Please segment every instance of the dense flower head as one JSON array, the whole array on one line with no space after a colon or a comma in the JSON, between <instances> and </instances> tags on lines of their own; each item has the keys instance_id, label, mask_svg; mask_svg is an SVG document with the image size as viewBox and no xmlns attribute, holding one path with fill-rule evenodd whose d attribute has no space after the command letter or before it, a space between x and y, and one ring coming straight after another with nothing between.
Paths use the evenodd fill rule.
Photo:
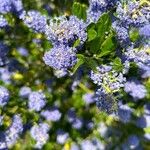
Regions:
<instances>
[{"instance_id":1,"label":"dense flower head","mask_svg":"<svg viewBox=\"0 0 150 150\"><path fill-rule=\"evenodd\" d=\"M57 70L58 69L63 70L61 69L66 70L68 68L70 68L75 65L76 61L77 63L77 58L75 52L74 53L75 49L73 48L71 48L67 46L61 45L57 45L50 50L51 51L46 52L43 58L44 61L46 65L48 65L52 67Z\"/></svg>"},{"instance_id":2,"label":"dense flower head","mask_svg":"<svg viewBox=\"0 0 150 150\"><path fill-rule=\"evenodd\" d=\"M8 24L7 20L5 19L3 15L0 15L0 28L3 28L7 26Z\"/></svg>"},{"instance_id":3,"label":"dense flower head","mask_svg":"<svg viewBox=\"0 0 150 150\"><path fill-rule=\"evenodd\" d=\"M150 24L147 24L145 25L139 29L139 31L140 35L144 36L148 38L150 38Z\"/></svg>"},{"instance_id":4,"label":"dense flower head","mask_svg":"<svg viewBox=\"0 0 150 150\"><path fill-rule=\"evenodd\" d=\"M97 107L102 111L107 112L105 113L111 114L115 112L116 112L117 108L117 104L116 100L114 96L110 94L108 94L102 89L98 89L95 94L95 98L94 98L96 102Z\"/></svg>"},{"instance_id":5,"label":"dense flower head","mask_svg":"<svg viewBox=\"0 0 150 150\"><path fill-rule=\"evenodd\" d=\"M146 128L150 127L150 116L146 114L144 114L144 115L139 117L136 121L136 126L140 127L141 128Z\"/></svg>"},{"instance_id":6,"label":"dense flower head","mask_svg":"<svg viewBox=\"0 0 150 150\"><path fill-rule=\"evenodd\" d=\"M4 42L0 41L0 66L2 66L6 64L7 60L7 55L9 51L9 48L8 47Z\"/></svg>"},{"instance_id":7,"label":"dense flower head","mask_svg":"<svg viewBox=\"0 0 150 150\"><path fill-rule=\"evenodd\" d=\"M121 72L119 73L117 73L114 69L113 71L112 66L104 65L100 65L102 66L97 67L97 72L91 71L91 76L90 76L94 83L98 85L104 89L107 93L111 93L112 91L112 93L117 92L120 88L124 87L124 82L125 84L126 79Z\"/></svg>"},{"instance_id":8,"label":"dense flower head","mask_svg":"<svg viewBox=\"0 0 150 150\"><path fill-rule=\"evenodd\" d=\"M86 104L88 105L95 102L94 99L94 94L92 93L87 93L83 95L83 99Z\"/></svg>"},{"instance_id":9,"label":"dense flower head","mask_svg":"<svg viewBox=\"0 0 150 150\"><path fill-rule=\"evenodd\" d=\"M149 67L150 63L150 58L149 49L149 45L147 45L149 44L145 45L141 48L134 48L133 46L129 47L125 53L126 58L130 61L133 62L135 62L138 66L138 67L142 69L143 66L144 68L145 64L149 69L150 65Z\"/></svg>"},{"instance_id":10,"label":"dense flower head","mask_svg":"<svg viewBox=\"0 0 150 150\"><path fill-rule=\"evenodd\" d=\"M41 15L41 13L37 11L33 10L29 11L26 13L25 11L23 15L22 13L21 19L23 19L24 23L30 28L34 31L37 32L44 33L45 31L46 26L47 24L47 20L46 16Z\"/></svg>"},{"instance_id":11,"label":"dense flower head","mask_svg":"<svg viewBox=\"0 0 150 150\"><path fill-rule=\"evenodd\" d=\"M150 77L150 66L140 63L141 64L138 64L139 69L139 73L140 73L142 78L146 78Z\"/></svg>"},{"instance_id":12,"label":"dense flower head","mask_svg":"<svg viewBox=\"0 0 150 150\"><path fill-rule=\"evenodd\" d=\"M3 13L4 14L11 11L11 5L10 0L0 0L0 13Z\"/></svg>"},{"instance_id":13,"label":"dense flower head","mask_svg":"<svg viewBox=\"0 0 150 150\"><path fill-rule=\"evenodd\" d=\"M32 138L36 140L36 143L34 147L37 148L41 149L42 148L45 143L46 145L46 143L49 138L49 136L48 132L50 128L48 124L44 123L39 123L41 124L35 125L31 128L30 133L32 137Z\"/></svg>"},{"instance_id":14,"label":"dense flower head","mask_svg":"<svg viewBox=\"0 0 150 150\"><path fill-rule=\"evenodd\" d=\"M5 87L1 86L0 87L0 106L2 106L6 105L9 99L9 92Z\"/></svg>"},{"instance_id":15,"label":"dense flower head","mask_svg":"<svg viewBox=\"0 0 150 150\"><path fill-rule=\"evenodd\" d=\"M76 129L81 129L83 125L84 122L82 118L75 118L72 123L72 127Z\"/></svg>"},{"instance_id":16,"label":"dense flower head","mask_svg":"<svg viewBox=\"0 0 150 150\"><path fill-rule=\"evenodd\" d=\"M21 134L23 130L23 125L22 120L20 116L21 115L16 114L18 115L16 115L13 117L11 126L9 128L5 133L6 137L5 136L6 140L5 142L6 142L8 147L10 147L14 145L19 137L20 133Z\"/></svg>"},{"instance_id":17,"label":"dense flower head","mask_svg":"<svg viewBox=\"0 0 150 150\"><path fill-rule=\"evenodd\" d=\"M28 101L28 106L30 110L39 111L45 106L46 102L44 93L40 92L32 92L29 94Z\"/></svg>"},{"instance_id":18,"label":"dense flower head","mask_svg":"<svg viewBox=\"0 0 150 150\"><path fill-rule=\"evenodd\" d=\"M0 42L0 57L5 57L7 54L9 50L8 46L1 41Z\"/></svg>"},{"instance_id":19,"label":"dense flower head","mask_svg":"<svg viewBox=\"0 0 150 150\"><path fill-rule=\"evenodd\" d=\"M124 91L130 94L128 95L131 95L134 99L135 100L142 99L146 96L147 92L147 91L144 85L143 85L137 80L130 80L132 81L127 81L125 84L124 90L126 90Z\"/></svg>"},{"instance_id":20,"label":"dense flower head","mask_svg":"<svg viewBox=\"0 0 150 150\"><path fill-rule=\"evenodd\" d=\"M27 57L29 54L29 53L27 49L23 47L19 47L18 49L17 47L17 50L21 56Z\"/></svg>"},{"instance_id":21,"label":"dense flower head","mask_svg":"<svg viewBox=\"0 0 150 150\"><path fill-rule=\"evenodd\" d=\"M25 86L21 87L21 88L19 92L19 96L23 98L28 98L28 97L31 92L31 88L27 87L28 86Z\"/></svg>"},{"instance_id":22,"label":"dense flower head","mask_svg":"<svg viewBox=\"0 0 150 150\"><path fill-rule=\"evenodd\" d=\"M50 108L49 110L45 110L41 112L41 117L42 115L45 119L46 118L47 121L52 121L56 122L59 121L62 115L58 109L56 108Z\"/></svg>"},{"instance_id":23,"label":"dense flower head","mask_svg":"<svg viewBox=\"0 0 150 150\"><path fill-rule=\"evenodd\" d=\"M129 29L125 27L117 21L116 21L114 22L113 22L112 26L116 32L118 41L119 41L120 45L124 47L130 44L129 33Z\"/></svg>"},{"instance_id":24,"label":"dense flower head","mask_svg":"<svg viewBox=\"0 0 150 150\"><path fill-rule=\"evenodd\" d=\"M54 45L59 43L64 44L68 46L73 46L74 42L77 40L79 40L81 45L82 44L83 44L87 38L86 29L86 24L81 20L80 20L75 16L69 16L69 18L65 17L66 16L62 16L60 17L56 17L52 19L50 19L49 24L46 28L46 32L47 37Z\"/></svg>"},{"instance_id":25,"label":"dense flower head","mask_svg":"<svg viewBox=\"0 0 150 150\"><path fill-rule=\"evenodd\" d=\"M103 144L97 139L86 139L82 141L81 144L81 150L104 150L105 148L104 144Z\"/></svg>"},{"instance_id":26,"label":"dense flower head","mask_svg":"<svg viewBox=\"0 0 150 150\"><path fill-rule=\"evenodd\" d=\"M69 138L69 134L66 132L60 129L57 131L57 135L56 139L57 143L62 144L64 144L67 140Z\"/></svg>"},{"instance_id":27,"label":"dense flower head","mask_svg":"<svg viewBox=\"0 0 150 150\"><path fill-rule=\"evenodd\" d=\"M108 10L113 6L115 6L115 5L118 0L112 0L114 1L110 0L89 0L89 7L87 11L87 22L89 23L93 22L97 22L101 15L102 14Z\"/></svg>"},{"instance_id":28,"label":"dense flower head","mask_svg":"<svg viewBox=\"0 0 150 150\"><path fill-rule=\"evenodd\" d=\"M11 73L7 67L2 67L4 68L0 68L0 80L4 82L6 84L10 84L11 83L11 79L12 71Z\"/></svg>"},{"instance_id":29,"label":"dense flower head","mask_svg":"<svg viewBox=\"0 0 150 150\"><path fill-rule=\"evenodd\" d=\"M5 14L9 12L14 12L12 13L19 14L20 15L23 9L22 1L20 0L0 0L0 13Z\"/></svg>"},{"instance_id":30,"label":"dense flower head","mask_svg":"<svg viewBox=\"0 0 150 150\"><path fill-rule=\"evenodd\" d=\"M0 116L0 127L3 123L3 116Z\"/></svg>"},{"instance_id":31,"label":"dense flower head","mask_svg":"<svg viewBox=\"0 0 150 150\"><path fill-rule=\"evenodd\" d=\"M130 121L132 112L132 109L127 105L120 104L118 110L118 116L121 122L126 123L128 123Z\"/></svg>"},{"instance_id":32,"label":"dense flower head","mask_svg":"<svg viewBox=\"0 0 150 150\"><path fill-rule=\"evenodd\" d=\"M150 115L150 103L148 103L144 105L144 113L148 115Z\"/></svg>"},{"instance_id":33,"label":"dense flower head","mask_svg":"<svg viewBox=\"0 0 150 150\"><path fill-rule=\"evenodd\" d=\"M133 25L133 26L140 27L144 25L145 24L149 23L149 9L150 7L147 5L145 5L139 1L127 1L127 3L125 3L119 2L117 8L116 12L117 14L117 18L119 18L121 22L125 25L126 25L126 27Z\"/></svg>"},{"instance_id":34,"label":"dense flower head","mask_svg":"<svg viewBox=\"0 0 150 150\"><path fill-rule=\"evenodd\" d=\"M127 143L130 148L131 149L135 149L139 146L140 142L139 138L137 137L139 136L134 135L130 135L128 138L128 139Z\"/></svg>"}]
</instances>

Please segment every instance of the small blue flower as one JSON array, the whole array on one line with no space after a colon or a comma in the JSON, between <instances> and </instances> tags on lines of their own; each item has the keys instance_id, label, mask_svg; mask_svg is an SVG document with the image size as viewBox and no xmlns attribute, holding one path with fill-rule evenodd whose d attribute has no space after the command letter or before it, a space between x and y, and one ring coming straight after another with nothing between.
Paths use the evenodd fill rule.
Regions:
<instances>
[{"instance_id":1,"label":"small blue flower","mask_svg":"<svg viewBox=\"0 0 150 150\"><path fill-rule=\"evenodd\" d=\"M28 100L29 98L28 102L28 106L30 110L39 111L46 105L46 101L45 96L42 92L31 92L29 95Z\"/></svg>"},{"instance_id":2,"label":"small blue flower","mask_svg":"<svg viewBox=\"0 0 150 150\"><path fill-rule=\"evenodd\" d=\"M102 65L98 67L97 68L97 72L91 71L91 73L90 77L93 81L94 83L98 85L106 91L106 93L114 93L120 90L120 88L124 87L124 82L125 84L126 79L121 72L119 73L112 69L112 66Z\"/></svg>"},{"instance_id":3,"label":"small blue flower","mask_svg":"<svg viewBox=\"0 0 150 150\"><path fill-rule=\"evenodd\" d=\"M33 31L43 33L45 32L45 30L47 23L47 19L46 17L41 15L40 12L32 10L33 11L24 12L24 14L22 14L21 18L27 26L33 30Z\"/></svg>"},{"instance_id":4,"label":"small blue flower","mask_svg":"<svg viewBox=\"0 0 150 150\"><path fill-rule=\"evenodd\" d=\"M131 95L134 99L135 100L142 99L146 96L147 92L147 91L144 85L143 85L137 80L133 80L129 81L125 83L125 87L124 88L125 92L129 93L129 95Z\"/></svg>"},{"instance_id":5,"label":"small blue flower","mask_svg":"<svg viewBox=\"0 0 150 150\"><path fill-rule=\"evenodd\" d=\"M113 95L109 94L107 94L103 89L99 89L96 91L95 98L96 104L98 108L102 111L106 112L106 113L110 114L114 113L117 109L117 104L116 100Z\"/></svg>"},{"instance_id":6,"label":"small blue flower","mask_svg":"<svg viewBox=\"0 0 150 150\"><path fill-rule=\"evenodd\" d=\"M128 139L127 143L130 149L135 149L139 146L140 142L139 138L135 135L130 135L128 138Z\"/></svg>"},{"instance_id":7,"label":"small blue flower","mask_svg":"<svg viewBox=\"0 0 150 150\"><path fill-rule=\"evenodd\" d=\"M139 29L139 31L140 35L144 36L148 38L150 38L150 24L148 24Z\"/></svg>"},{"instance_id":8,"label":"small blue flower","mask_svg":"<svg viewBox=\"0 0 150 150\"><path fill-rule=\"evenodd\" d=\"M118 116L121 122L126 123L128 123L129 122L131 118L132 110L129 106L121 104L119 107L118 112Z\"/></svg>"},{"instance_id":9,"label":"small blue flower","mask_svg":"<svg viewBox=\"0 0 150 150\"><path fill-rule=\"evenodd\" d=\"M46 33L47 37L51 42L52 40L53 45L60 43L69 46L73 46L74 42L77 40L79 40L80 44L82 44L86 41L87 37L86 28L86 24L81 20L80 20L75 16L70 16L68 19L64 16L60 16L62 17L56 17L52 19L49 21L49 25L46 28Z\"/></svg>"},{"instance_id":10,"label":"small blue flower","mask_svg":"<svg viewBox=\"0 0 150 150\"><path fill-rule=\"evenodd\" d=\"M86 104L88 105L95 102L94 98L94 94L92 93L87 93L83 95L83 99Z\"/></svg>"},{"instance_id":11,"label":"small blue flower","mask_svg":"<svg viewBox=\"0 0 150 150\"><path fill-rule=\"evenodd\" d=\"M1 86L0 87L0 106L2 107L7 104L7 103L9 100L9 92L5 87Z\"/></svg>"},{"instance_id":12,"label":"small blue flower","mask_svg":"<svg viewBox=\"0 0 150 150\"><path fill-rule=\"evenodd\" d=\"M23 132L23 125L22 120L20 116L21 115L15 115L13 118L12 123L8 130L6 130L5 135L6 136L5 139L7 141L5 141L8 147L12 147L17 141L17 139L18 139L20 134Z\"/></svg>"},{"instance_id":13,"label":"small blue flower","mask_svg":"<svg viewBox=\"0 0 150 150\"><path fill-rule=\"evenodd\" d=\"M31 88L24 86L22 87L21 88L19 92L19 96L23 98L28 98L28 97L31 92Z\"/></svg>"},{"instance_id":14,"label":"small blue flower","mask_svg":"<svg viewBox=\"0 0 150 150\"><path fill-rule=\"evenodd\" d=\"M67 47L63 45L55 45L57 46L53 47L50 51L46 52L43 58L44 61L46 65L48 65L52 67L57 70L59 69L60 70L65 70L74 66L77 61L77 59L74 48Z\"/></svg>"},{"instance_id":15,"label":"small blue flower","mask_svg":"<svg viewBox=\"0 0 150 150\"><path fill-rule=\"evenodd\" d=\"M44 123L40 123L39 125L35 125L31 128L30 133L32 137L32 138L36 140L36 145L35 143L34 147L40 149L42 148L45 143L46 145L47 140L49 139L49 135L48 132L50 128L48 124Z\"/></svg>"},{"instance_id":16,"label":"small blue flower","mask_svg":"<svg viewBox=\"0 0 150 150\"><path fill-rule=\"evenodd\" d=\"M46 118L47 121L52 121L56 122L59 121L62 115L58 109L56 108L50 108L49 110L45 110L41 112L41 117L42 115L45 119Z\"/></svg>"},{"instance_id":17,"label":"small blue flower","mask_svg":"<svg viewBox=\"0 0 150 150\"><path fill-rule=\"evenodd\" d=\"M60 129L59 129L56 134L57 134L56 140L58 144L64 144L67 140L69 138L69 134L66 132Z\"/></svg>"},{"instance_id":18,"label":"small blue flower","mask_svg":"<svg viewBox=\"0 0 150 150\"><path fill-rule=\"evenodd\" d=\"M3 15L0 15L0 28L3 28L8 26L8 22L4 17Z\"/></svg>"}]
</instances>

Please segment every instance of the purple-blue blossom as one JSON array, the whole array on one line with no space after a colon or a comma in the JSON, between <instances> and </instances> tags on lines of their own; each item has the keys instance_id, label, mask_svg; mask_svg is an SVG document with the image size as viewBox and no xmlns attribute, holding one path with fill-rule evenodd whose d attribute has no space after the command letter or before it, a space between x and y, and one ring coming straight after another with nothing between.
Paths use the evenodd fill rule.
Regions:
<instances>
[{"instance_id":1,"label":"purple-blue blossom","mask_svg":"<svg viewBox=\"0 0 150 150\"><path fill-rule=\"evenodd\" d=\"M115 5L118 0L112 0L114 1L110 0L89 0L89 7L87 11L87 22L88 24L92 22L97 22L101 15L105 12L111 8L113 7L111 6L115 6Z\"/></svg>"},{"instance_id":2,"label":"purple-blue blossom","mask_svg":"<svg viewBox=\"0 0 150 150\"><path fill-rule=\"evenodd\" d=\"M50 129L49 125L45 123L41 123L37 125L35 125L31 128L30 133L32 137L36 142L37 143L33 146L36 148L41 149L42 148L45 143L46 145L46 143L49 138L49 134L48 133Z\"/></svg>"},{"instance_id":3,"label":"purple-blue blossom","mask_svg":"<svg viewBox=\"0 0 150 150\"><path fill-rule=\"evenodd\" d=\"M116 32L118 41L119 41L121 46L124 47L125 47L130 44L129 33L129 29L125 27L121 24L120 25L119 21L114 21L116 22L113 22L112 26Z\"/></svg>"},{"instance_id":4,"label":"purple-blue blossom","mask_svg":"<svg viewBox=\"0 0 150 150\"><path fill-rule=\"evenodd\" d=\"M62 115L60 111L56 108L50 108L50 109L42 111L41 113L41 117L42 115L47 121L51 121L55 122L59 121Z\"/></svg>"},{"instance_id":5,"label":"purple-blue blossom","mask_svg":"<svg viewBox=\"0 0 150 150\"><path fill-rule=\"evenodd\" d=\"M118 5L116 11L117 17L120 21L123 24L127 27L131 26L131 25L135 27L140 27L148 23L149 23L149 9L150 7L148 5L144 5L138 1L129 1L125 4L122 2L118 2Z\"/></svg>"},{"instance_id":6,"label":"purple-blue blossom","mask_svg":"<svg viewBox=\"0 0 150 150\"><path fill-rule=\"evenodd\" d=\"M57 45L50 50L51 51L46 52L43 58L44 61L46 65L47 65L54 68L54 69L59 70L57 69L61 70L65 70L72 67L76 64L77 60L77 58L75 52L74 53L75 49L73 48L71 48L67 46L61 45Z\"/></svg>"},{"instance_id":7,"label":"purple-blue blossom","mask_svg":"<svg viewBox=\"0 0 150 150\"><path fill-rule=\"evenodd\" d=\"M9 12L12 12L18 15L20 15L22 13L23 9L23 5L21 0L0 0L0 13L5 14Z\"/></svg>"},{"instance_id":8,"label":"purple-blue blossom","mask_svg":"<svg viewBox=\"0 0 150 150\"><path fill-rule=\"evenodd\" d=\"M11 11L11 9L12 9L10 0L0 0L0 13L5 14Z\"/></svg>"},{"instance_id":9,"label":"purple-blue blossom","mask_svg":"<svg viewBox=\"0 0 150 150\"><path fill-rule=\"evenodd\" d=\"M11 147L16 143L18 138L19 138L19 136L23 131L23 123L20 115L16 114L18 115L14 115L14 117L13 117L11 126L6 130L5 134L6 138L5 136L5 140L7 147L11 148L9 147Z\"/></svg>"},{"instance_id":10,"label":"purple-blue blossom","mask_svg":"<svg viewBox=\"0 0 150 150\"><path fill-rule=\"evenodd\" d=\"M46 28L46 32L47 37L53 44L54 45L59 43L64 44L68 46L73 46L74 42L77 40L81 41L80 42L80 44L82 44L86 41L87 37L86 28L86 24L82 21L84 20L80 20L75 16L69 16L69 18L65 17L66 16L62 16L60 17L56 17L52 19L50 19L49 24Z\"/></svg>"},{"instance_id":11,"label":"purple-blue blossom","mask_svg":"<svg viewBox=\"0 0 150 150\"><path fill-rule=\"evenodd\" d=\"M92 93L87 93L83 95L83 99L86 104L88 105L95 102L94 98L94 94Z\"/></svg>"},{"instance_id":12,"label":"purple-blue blossom","mask_svg":"<svg viewBox=\"0 0 150 150\"><path fill-rule=\"evenodd\" d=\"M9 92L5 87L1 86L0 87L0 107L2 107L8 103L10 95L9 96Z\"/></svg>"},{"instance_id":13,"label":"purple-blue blossom","mask_svg":"<svg viewBox=\"0 0 150 150\"><path fill-rule=\"evenodd\" d=\"M150 24L148 24L144 26L139 29L139 31L140 35L144 36L148 38L150 38Z\"/></svg>"},{"instance_id":14,"label":"purple-blue blossom","mask_svg":"<svg viewBox=\"0 0 150 150\"><path fill-rule=\"evenodd\" d=\"M146 66L149 67L150 61L149 46L150 45L146 44L145 45L139 48L134 48L134 46L129 47L126 51L125 54L126 59L131 62L135 62L142 71L142 67L143 67L147 70L149 68L145 68Z\"/></svg>"},{"instance_id":15,"label":"purple-blue blossom","mask_svg":"<svg viewBox=\"0 0 150 150\"><path fill-rule=\"evenodd\" d=\"M30 110L39 111L46 105L46 101L44 93L43 93L39 91L40 92L32 92L29 94L28 101L28 106Z\"/></svg>"},{"instance_id":16,"label":"purple-blue blossom","mask_svg":"<svg viewBox=\"0 0 150 150\"><path fill-rule=\"evenodd\" d=\"M127 105L120 104L118 110L118 116L121 122L126 123L128 123L131 119L132 109Z\"/></svg>"},{"instance_id":17,"label":"purple-blue blossom","mask_svg":"<svg viewBox=\"0 0 150 150\"><path fill-rule=\"evenodd\" d=\"M0 15L0 28L4 28L4 27L8 26L8 22L4 17L3 15Z\"/></svg>"},{"instance_id":18,"label":"purple-blue blossom","mask_svg":"<svg viewBox=\"0 0 150 150\"><path fill-rule=\"evenodd\" d=\"M124 91L133 97L135 101L139 99L142 99L146 96L147 92L147 91L144 85L143 85L137 80L130 80L126 82L124 87Z\"/></svg>"},{"instance_id":19,"label":"purple-blue blossom","mask_svg":"<svg viewBox=\"0 0 150 150\"><path fill-rule=\"evenodd\" d=\"M72 127L76 129L81 129L83 125L84 122L82 118L75 118L72 123Z\"/></svg>"},{"instance_id":20,"label":"purple-blue blossom","mask_svg":"<svg viewBox=\"0 0 150 150\"><path fill-rule=\"evenodd\" d=\"M58 144L63 144L68 140L69 136L70 135L66 132L60 129L59 129L56 134L58 134L56 136L56 140Z\"/></svg>"},{"instance_id":21,"label":"purple-blue blossom","mask_svg":"<svg viewBox=\"0 0 150 150\"><path fill-rule=\"evenodd\" d=\"M107 112L105 113L111 114L115 112L116 112L117 108L117 103L115 98L112 94L108 94L102 89L98 89L95 94L95 98L94 98L96 102L97 107L102 111Z\"/></svg>"},{"instance_id":22,"label":"purple-blue blossom","mask_svg":"<svg viewBox=\"0 0 150 150\"><path fill-rule=\"evenodd\" d=\"M23 47L19 47L17 50L21 56L27 57L29 54L28 50L27 49Z\"/></svg>"},{"instance_id":23,"label":"purple-blue blossom","mask_svg":"<svg viewBox=\"0 0 150 150\"><path fill-rule=\"evenodd\" d=\"M31 92L31 88L26 86L22 86L24 87L21 87L19 92L19 96L23 98L28 98L28 97Z\"/></svg>"},{"instance_id":24,"label":"purple-blue blossom","mask_svg":"<svg viewBox=\"0 0 150 150\"><path fill-rule=\"evenodd\" d=\"M139 146L140 142L140 138L139 140L138 136L134 135L130 135L128 138L127 143L130 149L135 149Z\"/></svg>"},{"instance_id":25,"label":"purple-blue blossom","mask_svg":"<svg viewBox=\"0 0 150 150\"><path fill-rule=\"evenodd\" d=\"M104 65L100 65L102 66L97 67L97 72L91 71L91 73L90 77L93 81L96 84L102 88L107 92L105 93L114 93L120 90L120 88L124 87L124 82L125 84L126 79L121 72L119 73L112 69L112 66Z\"/></svg>"},{"instance_id":26,"label":"purple-blue blossom","mask_svg":"<svg viewBox=\"0 0 150 150\"><path fill-rule=\"evenodd\" d=\"M140 127L141 128L149 128L150 126L150 116L145 114L145 115L139 117L136 121L136 126Z\"/></svg>"},{"instance_id":27,"label":"purple-blue blossom","mask_svg":"<svg viewBox=\"0 0 150 150\"><path fill-rule=\"evenodd\" d=\"M45 32L46 27L47 23L47 19L45 15L44 17L41 13L40 15L40 12L33 10L29 11L26 13L25 11L24 14L22 14L21 18L23 21L25 25L26 25L34 31L36 32L43 33Z\"/></svg>"},{"instance_id":28,"label":"purple-blue blossom","mask_svg":"<svg viewBox=\"0 0 150 150\"><path fill-rule=\"evenodd\" d=\"M95 138L96 139L93 139L89 140L91 139L86 139L82 141L80 145L81 145L81 150L105 150L105 146L102 142L101 144L101 141Z\"/></svg>"}]
</instances>

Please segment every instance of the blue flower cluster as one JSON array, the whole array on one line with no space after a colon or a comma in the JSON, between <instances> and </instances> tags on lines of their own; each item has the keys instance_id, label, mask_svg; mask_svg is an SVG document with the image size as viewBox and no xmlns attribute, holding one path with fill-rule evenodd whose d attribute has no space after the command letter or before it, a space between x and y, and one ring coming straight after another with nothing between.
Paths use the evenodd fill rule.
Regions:
<instances>
[{"instance_id":1,"label":"blue flower cluster","mask_svg":"<svg viewBox=\"0 0 150 150\"><path fill-rule=\"evenodd\" d=\"M23 126L21 116L16 114L17 115L13 115L15 116L13 117L11 126L3 133L3 135L2 142L0 139L0 149L7 149L12 147L17 141L19 137L19 136L23 131Z\"/></svg>"},{"instance_id":2,"label":"blue flower cluster","mask_svg":"<svg viewBox=\"0 0 150 150\"><path fill-rule=\"evenodd\" d=\"M34 125L31 129L30 131L31 135L33 138L34 139L36 140L36 143L34 147L40 149L41 149L44 144L46 143L49 138L48 132L50 128L48 124L44 123L40 123L39 125Z\"/></svg>"},{"instance_id":3,"label":"blue flower cluster","mask_svg":"<svg viewBox=\"0 0 150 150\"><path fill-rule=\"evenodd\" d=\"M9 92L5 87L1 86L0 87L0 106L2 107L7 104L7 103L9 100Z\"/></svg>"},{"instance_id":4,"label":"blue flower cluster","mask_svg":"<svg viewBox=\"0 0 150 150\"><path fill-rule=\"evenodd\" d=\"M116 4L118 0L112 0L114 1L110 0L89 0L89 7L87 11L87 22L88 24L92 22L97 22L101 15L105 12L106 12L116 5Z\"/></svg>"},{"instance_id":5,"label":"blue flower cluster","mask_svg":"<svg viewBox=\"0 0 150 150\"><path fill-rule=\"evenodd\" d=\"M0 13L5 14L10 12L14 13L18 15L22 15L21 14L23 10L23 5L21 0L0 0Z\"/></svg>"},{"instance_id":6,"label":"blue flower cluster","mask_svg":"<svg viewBox=\"0 0 150 150\"><path fill-rule=\"evenodd\" d=\"M81 4L79 2L65 1L48 1L36 0L32 1L10 0L0 0L0 149L39 149L50 150L54 149L75 150L104 150L117 149L134 150L138 149L143 150L149 148L150 132L150 71L150 2L146 0L90 0ZM73 7L71 11L70 7L73 2Z\"/></svg>"},{"instance_id":7,"label":"blue flower cluster","mask_svg":"<svg viewBox=\"0 0 150 150\"><path fill-rule=\"evenodd\" d=\"M76 64L77 60L76 54L75 51L77 49L68 46L62 45L57 45L50 50L51 51L46 52L43 58L44 62L45 62L45 64L50 66L57 70L65 70L69 68L70 68Z\"/></svg>"}]
</instances>

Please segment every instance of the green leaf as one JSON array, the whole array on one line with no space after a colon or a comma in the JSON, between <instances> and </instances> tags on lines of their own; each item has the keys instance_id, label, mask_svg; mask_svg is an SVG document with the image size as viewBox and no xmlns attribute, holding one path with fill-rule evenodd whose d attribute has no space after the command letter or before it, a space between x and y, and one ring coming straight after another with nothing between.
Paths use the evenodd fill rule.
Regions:
<instances>
[{"instance_id":1,"label":"green leaf","mask_svg":"<svg viewBox=\"0 0 150 150\"><path fill-rule=\"evenodd\" d=\"M134 29L136 28L132 29L131 29L129 33L130 40L133 42L137 41L139 38L140 37L138 29Z\"/></svg>"},{"instance_id":2,"label":"green leaf","mask_svg":"<svg viewBox=\"0 0 150 150\"><path fill-rule=\"evenodd\" d=\"M97 53L100 49L101 44L100 43L100 37L96 37L96 38L88 42L87 41L87 46L90 50L91 53L96 54L97 54Z\"/></svg>"},{"instance_id":3,"label":"green leaf","mask_svg":"<svg viewBox=\"0 0 150 150\"><path fill-rule=\"evenodd\" d=\"M88 41L90 41L96 38L97 36L97 32L93 29L89 29L88 32Z\"/></svg>"},{"instance_id":4,"label":"green leaf","mask_svg":"<svg viewBox=\"0 0 150 150\"><path fill-rule=\"evenodd\" d=\"M77 54L80 56L78 56L78 60L76 64L73 68L72 74L73 73L74 74L81 65L85 63L84 62L85 60L83 54L81 57L81 54Z\"/></svg>"},{"instance_id":5,"label":"green leaf","mask_svg":"<svg viewBox=\"0 0 150 150\"><path fill-rule=\"evenodd\" d=\"M118 56L116 59L115 57L115 60L113 62L113 69L119 72L122 71L123 67L121 60Z\"/></svg>"},{"instance_id":6,"label":"green leaf","mask_svg":"<svg viewBox=\"0 0 150 150\"><path fill-rule=\"evenodd\" d=\"M85 63L87 66L88 67L94 71L96 71L96 66L97 68L98 64L96 60L92 58L86 57L85 59Z\"/></svg>"},{"instance_id":7,"label":"green leaf","mask_svg":"<svg viewBox=\"0 0 150 150\"><path fill-rule=\"evenodd\" d=\"M117 43L114 35L112 34L102 43L101 48L100 54L97 56L100 57L105 56L111 53L116 49L117 46L116 42Z\"/></svg>"},{"instance_id":8,"label":"green leaf","mask_svg":"<svg viewBox=\"0 0 150 150\"><path fill-rule=\"evenodd\" d=\"M89 48L90 52L94 54L98 54L100 51L101 45L105 40L106 33L107 34L109 34L111 30L111 21L110 17L108 13L104 13L100 18L96 24L93 23L89 25L87 29L88 33L88 37L87 48Z\"/></svg>"},{"instance_id":9,"label":"green leaf","mask_svg":"<svg viewBox=\"0 0 150 150\"><path fill-rule=\"evenodd\" d=\"M87 9L86 5L78 3L79 2L74 2L73 6L72 7L72 11L73 15L77 16L79 19L83 19L85 21L87 16L86 13L86 9Z\"/></svg>"},{"instance_id":10,"label":"green leaf","mask_svg":"<svg viewBox=\"0 0 150 150\"><path fill-rule=\"evenodd\" d=\"M105 35L105 33L110 31L111 25L111 19L108 13L104 13L100 18L97 23L96 26L98 37L99 35L102 39Z\"/></svg>"}]
</instances>

